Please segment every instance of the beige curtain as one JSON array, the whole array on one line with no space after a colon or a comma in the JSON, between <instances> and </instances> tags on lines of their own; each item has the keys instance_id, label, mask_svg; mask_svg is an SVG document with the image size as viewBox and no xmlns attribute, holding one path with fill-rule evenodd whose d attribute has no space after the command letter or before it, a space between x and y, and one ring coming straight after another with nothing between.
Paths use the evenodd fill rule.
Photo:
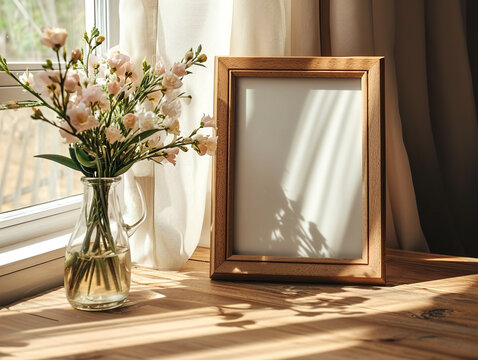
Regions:
<instances>
[{"instance_id":1,"label":"beige curtain","mask_svg":"<svg viewBox=\"0 0 478 360\"><path fill-rule=\"evenodd\" d=\"M477 10L476 1L439 0L435 1L406 0L396 2L396 34L395 53L400 106L404 131L404 138L409 154L420 213L421 222L432 251L478 256L478 132L475 99L473 95L472 76L469 58L469 50L476 50L478 43L469 43L471 47L467 49L467 43L466 22L476 22ZM467 13L467 4L475 4L474 13Z\"/></svg>"},{"instance_id":2,"label":"beige curtain","mask_svg":"<svg viewBox=\"0 0 478 360\"><path fill-rule=\"evenodd\" d=\"M332 53L327 55L341 56L381 54L386 56L386 93L387 193L387 246L398 247L414 250L428 250L427 244L421 230L407 155L402 139L393 56L393 25L389 21L392 14L386 6L378 4L378 11L382 13L374 24L372 10L370 1L355 1L343 0L330 3L330 40ZM231 55L320 55L319 17L319 1L310 0L274 1L241 0L234 2L234 9L231 42Z\"/></svg>"},{"instance_id":3,"label":"beige curtain","mask_svg":"<svg viewBox=\"0 0 478 360\"><path fill-rule=\"evenodd\" d=\"M173 1L149 0L122 0L121 42L139 58L160 53L167 59L173 59L194 43L202 42L210 58L219 55L279 56L284 55L330 55L334 56L381 55L386 56L386 104L387 246L413 250L478 255L478 231L478 132L465 29L466 6L464 1L454 0L181 0ZM173 170L150 170L148 179L139 180L150 196L150 209L155 215L136 237L138 247L142 252L142 262L158 267L167 262L167 268L179 267L190 255L200 240L202 245L207 245L209 234L207 183L210 165L191 159ZM189 117L196 117L195 111L212 111L213 64L209 61L208 68L189 89L196 95L196 107L184 114ZM165 203L161 201L159 189L167 179L176 179L195 168L196 179L178 185L176 180L161 191L172 187L166 207L172 209L166 221L157 214ZM190 215L185 222L181 221L184 211ZM155 39L153 46L144 43Z\"/></svg>"},{"instance_id":4,"label":"beige curtain","mask_svg":"<svg viewBox=\"0 0 478 360\"><path fill-rule=\"evenodd\" d=\"M467 42L466 25L476 20L477 8L472 1L450 0L281 0L236 0L234 4L231 55L330 55L334 56L383 55L386 59L387 245L406 249L478 256L478 135L475 100L468 53L471 41Z\"/></svg>"},{"instance_id":5,"label":"beige curtain","mask_svg":"<svg viewBox=\"0 0 478 360\"><path fill-rule=\"evenodd\" d=\"M387 245L412 250L427 250L427 245L421 230L415 196L407 154L403 143L402 136L401 120L398 105L397 85L394 54L394 38L395 34L394 15L394 1L346 0L335 0L330 2L330 33L331 55L335 56L380 55L385 56L385 73L386 84L385 95L386 117L386 147L387 209Z\"/></svg>"}]
</instances>

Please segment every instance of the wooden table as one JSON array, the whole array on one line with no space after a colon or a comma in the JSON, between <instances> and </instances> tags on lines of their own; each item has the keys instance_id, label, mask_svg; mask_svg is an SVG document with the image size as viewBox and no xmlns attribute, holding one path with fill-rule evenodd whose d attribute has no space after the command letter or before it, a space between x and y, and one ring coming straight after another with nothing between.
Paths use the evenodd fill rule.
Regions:
<instances>
[{"instance_id":1,"label":"wooden table","mask_svg":"<svg viewBox=\"0 0 478 360\"><path fill-rule=\"evenodd\" d=\"M81 312L69 307L62 287L0 309L0 358L37 359L271 359L408 359L478 358L478 259L451 257L403 251L389 250L387 260L388 286L357 286L281 283L212 282L208 277L208 249L198 249L193 257L181 271L165 272L138 267L133 270L133 283L129 301L122 308L101 313Z\"/></svg>"}]
</instances>

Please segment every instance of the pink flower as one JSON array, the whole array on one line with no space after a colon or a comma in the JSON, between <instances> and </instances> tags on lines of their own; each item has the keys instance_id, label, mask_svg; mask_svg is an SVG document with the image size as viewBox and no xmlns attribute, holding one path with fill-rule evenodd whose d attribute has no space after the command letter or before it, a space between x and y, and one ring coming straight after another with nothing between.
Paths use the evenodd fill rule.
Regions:
<instances>
[{"instance_id":1,"label":"pink flower","mask_svg":"<svg viewBox=\"0 0 478 360\"><path fill-rule=\"evenodd\" d=\"M54 95L59 96L61 90L60 85L60 76L59 71L55 70L46 70L35 75L34 78L35 90L41 94L46 95L51 97Z\"/></svg>"},{"instance_id":2,"label":"pink flower","mask_svg":"<svg viewBox=\"0 0 478 360\"><path fill-rule=\"evenodd\" d=\"M183 85L181 81L176 74L169 72L164 75L162 83L163 87L167 89L168 91L179 88Z\"/></svg>"},{"instance_id":3,"label":"pink flower","mask_svg":"<svg viewBox=\"0 0 478 360\"><path fill-rule=\"evenodd\" d=\"M95 127L99 124L95 117L91 113L89 108L84 103L80 103L77 105L71 106L67 111L67 116L68 116L73 127L79 132L90 129Z\"/></svg>"},{"instance_id":4,"label":"pink flower","mask_svg":"<svg viewBox=\"0 0 478 360\"><path fill-rule=\"evenodd\" d=\"M126 62L122 67L117 70L117 75L120 76L124 76L126 82L127 79L128 81L129 82L134 83L138 80L138 76L134 68L134 63L130 62Z\"/></svg>"},{"instance_id":5,"label":"pink flower","mask_svg":"<svg viewBox=\"0 0 478 360\"><path fill-rule=\"evenodd\" d=\"M162 124L166 129L167 132L178 136L180 135L180 126L179 121L180 120L168 117L163 121L163 124Z\"/></svg>"},{"instance_id":6,"label":"pink flower","mask_svg":"<svg viewBox=\"0 0 478 360\"><path fill-rule=\"evenodd\" d=\"M158 103L159 101L163 96L163 94L161 90L157 90L157 91L152 92L147 95L148 100L149 100L154 103Z\"/></svg>"},{"instance_id":7,"label":"pink flower","mask_svg":"<svg viewBox=\"0 0 478 360\"><path fill-rule=\"evenodd\" d=\"M105 129L105 134L107 139L110 144L113 144L122 138L122 134L121 134L120 130L115 127L110 127Z\"/></svg>"},{"instance_id":8,"label":"pink flower","mask_svg":"<svg viewBox=\"0 0 478 360\"><path fill-rule=\"evenodd\" d=\"M203 125L203 127L209 127L216 128L216 119L213 118L209 115L207 115L203 114L203 116L201 120L201 122Z\"/></svg>"},{"instance_id":9,"label":"pink flower","mask_svg":"<svg viewBox=\"0 0 478 360\"><path fill-rule=\"evenodd\" d=\"M101 86L102 85L93 85L83 90L81 100L82 103L89 107L98 104L101 109L104 110L108 109L110 104L109 103L108 97Z\"/></svg>"},{"instance_id":10,"label":"pink flower","mask_svg":"<svg viewBox=\"0 0 478 360\"><path fill-rule=\"evenodd\" d=\"M125 115L123 119L123 123L126 128L127 129L131 129L135 128L136 125L138 120L138 116L134 115L136 114L129 113Z\"/></svg>"},{"instance_id":11,"label":"pink flower","mask_svg":"<svg viewBox=\"0 0 478 360\"><path fill-rule=\"evenodd\" d=\"M107 84L107 86L108 90L111 95L116 96L120 90L121 88L120 82L115 80L112 81Z\"/></svg>"},{"instance_id":12,"label":"pink flower","mask_svg":"<svg viewBox=\"0 0 478 360\"><path fill-rule=\"evenodd\" d=\"M59 28L45 27L43 31L43 34L40 42L44 45L53 49L59 49L65 44L66 38L68 35L67 30Z\"/></svg>"},{"instance_id":13,"label":"pink flower","mask_svg":"<svg viewBox=\"0 0 478 360\"><path fill-rule=\"evenodd\" d=\"M158 76L160 76L165 73L165 68L162 59L161 59L157 61L155 65L155 74Z\"/></svg>"},{"instance_id":14,"label":"pink flower","mask_svg":"<svg viewBox=\"0 0 478 360\"><path fill-rule=\"evenodd\" d=\"M185 76L186 74L186 64L184 63L174 63L173 67L172 68L172 72L179 77Z\"/></svg>"},{"instance_id":15,"label":"pink flower","mask_svg":"<svg viewBox=\"0 0 478 360\"><path fill-rule=\"evenodd\" d=\"M130 61L130 57L124 54L118 53L120 52L114 52L108 60L108 65L113 69L116 71L120 68L126 63Z\"/></svg>"},{"instance_id":16,"label":"pink flower","mask_svg":"<svg viewBox=\"0 0 478 360\"><path fill-rule=\"evenodd\" d=\"M163 150L166 152L165 159L174 165L176 165L176 156L177 156L179 152L179 148L171 148Z\"/></svg>"},{"instance_id":17,"label":"pink flower","mask_svg":"<svg viewBox=\"0 0 478 360\"><path fill-rule=\"evenodd\" d=\"M162 156L154 157L153 159L158 162L161 163L165 161L165 160L173 164L174 165L176 165L176 156L177 156L179 152L179 148L169 148L163 150L164 155Z\"/></svg>"},{"instance_id":18,"label":"pink flower","mask_svg":"<svg viewBox=\"0 0 478 360\"><path fill-rule=\"evenodd\" d=\"M206 154L211 155L211 156L215 154L217 147L217 135L216 137L204 136L200 134L198 134L193 137L193 139L195 142L196 150L200 156L202 156Z\"/></svg>"},{"instance_id":19,"label":"pink flower","mask_svg":"<svg viewBox=\"0 0 478 360\"><path fill-rule=\"evenodd\" d=\"M79 140L78 139L76 136L72 135L66 131L74 132L73 131L70 126L66 121L62 120L63 121L60 121L59 125L61 128L59 131L61 136L63 139L65 143L74 143Z\"/></svg>"},{"instance_id":20,"label":"pink flower","mask_svg":"<svg viewBox=\"0 0 478 360\"><path fill-rule=\"evenodd\" d=\"M139 114L139 126L142 131L154 129L156 126L156 115L155 113L151 111L147 111Z\"/></svg>"},{"instance_id":21,"label":"pink flower","mask_svg":"<svg viewBox=\"0 0 478 360\"><path fill-rule=\"evenodd\" d=\"M66 92L72 93L76 91L79 85L80 78L79 77L78 73L75 71L69 71L67 74L64 84L64 88Z\"/></svg>"},{"instance_id":22,"label":"pink flower","mask_svg":"<svg viewBox=\"0 0 478 360\"><path fill-rule=\"evenodd\" d=\"M161 105L161 112L165 115L172 118L176 118L180 116L181 112L181 105L179 101L169 101L171 102L166 102Z\"/></svg>"}]
</instances>

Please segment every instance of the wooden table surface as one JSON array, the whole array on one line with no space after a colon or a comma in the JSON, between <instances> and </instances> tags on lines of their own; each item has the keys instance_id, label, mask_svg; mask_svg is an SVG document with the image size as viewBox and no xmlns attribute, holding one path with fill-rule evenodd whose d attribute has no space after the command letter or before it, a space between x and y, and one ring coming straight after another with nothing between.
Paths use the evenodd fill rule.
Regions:
<instances>
[{"instance_id":1,"label":"wooden table surface","mask_svg":"<svg viewBox=\"0 0 478 360\"><path fill-rule=\"evenodd\" d=\"M478 359L478 259L452 257L395 250L387 252L387 286L354 286L314 284L210 281L208 277L208 249L198 249L193 257L181 271L158 271L139 267L133 268L132 289L128 302L121 308L102 313L83 312L72 309L66 301L62 287L16 303L0 309L0 358L29 359L259 359L425 359L461 358Z\"/></svg>"}]
</instances>

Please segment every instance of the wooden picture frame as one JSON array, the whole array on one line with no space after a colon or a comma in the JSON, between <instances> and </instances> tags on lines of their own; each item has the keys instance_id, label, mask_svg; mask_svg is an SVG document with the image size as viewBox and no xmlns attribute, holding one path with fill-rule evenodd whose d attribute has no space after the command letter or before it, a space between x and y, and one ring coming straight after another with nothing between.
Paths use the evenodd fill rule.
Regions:
<instances>
[{"instance_id":1,"label":"wooden picture frame","mask_svg":"<svg viewBox=\"0 0 478 360\"><path fill-rule=\"evenodd\" d=\"M215 63L215 115L217 119L218 148L214 162L210 278L219 279L332 282L381 284L385 282L384 240L385 228L384 57L217 57Z\"/></svg>"}]
</instances>

